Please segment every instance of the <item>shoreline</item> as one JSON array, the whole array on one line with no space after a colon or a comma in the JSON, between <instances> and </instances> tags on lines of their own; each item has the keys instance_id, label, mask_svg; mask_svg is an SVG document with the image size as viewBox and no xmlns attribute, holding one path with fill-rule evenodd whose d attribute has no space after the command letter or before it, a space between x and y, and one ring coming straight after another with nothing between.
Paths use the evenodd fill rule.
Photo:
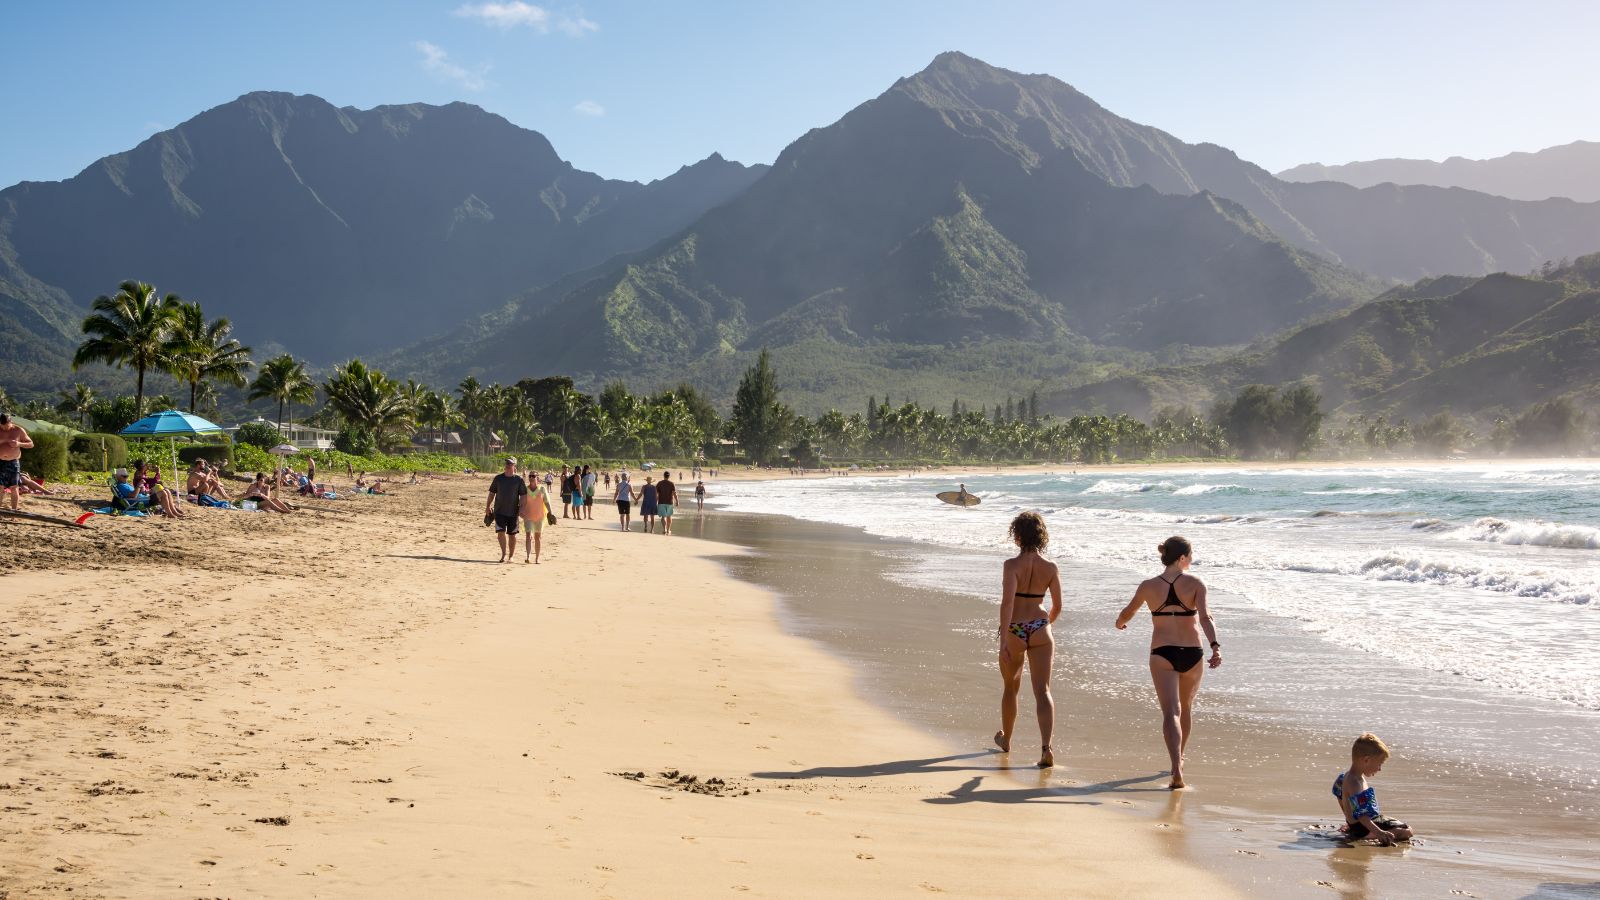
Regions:
<instances>
[{"instance_id":1,"label":"shoreline","mask_svg":"<svg viewBox=\"0 0 1600 900\"><path fill-rule=\"evenodd\" d=\"M890 717L856 691L850 666L782 628L774 595L736 579L719 560L742 551L727 545L616 532L608 517L546 529L544 565L494 565L492 532L474 525L486 479L453 477L286 517L206 510L187 522L98 521L88 533L17 522L0 526L25 563L0 578L14 616L0 640L0 710L10 725L0 744L0 799L9 813L0 837L0 892L17 899L72 889L75 897L242 892L268 896L390 896L407 889L459 894L516 892L558 896L698 896L724 890L779 896L1033 895L1054 889L1078 896L1151 895L1179 878L1214 897L1233 891L1174 852L1167 834L1098 807L1110 797L1038 795L1039 802L947 802L975 778L1018 779L1037 795L1040 775L1028 765L1012 771L993 751L949 754L942 741Z\"/></svg>"},{"instance_id":2,"label":"shoreline","mask_svg":"<svg viewBox=\"0 0 1600 900\"><path fill-rule=\"evenodd\" d=\"M1375 469L1379 468L1434 469L1481 466L1527 467L1587 465L1600 465L1600 457L1578 457L1474 458L1450 459L1428 458L1298 460L1157 460L1092 464L1086 463L1034 463L994 466L953 464L919 468L893 467L881 471L865 469L849 471L844 475L831 475L832 470L809 470L803 475L780 469L761 470L744 467L729 467L713 479L707 480L708 489L718 481L753 482L798 479L914 477L930 477L943 474L960 475L1084 474L1104 472L1110 474L1146 471L1187 472L1241 470L1282 471L1329 469Z\"/></svg>"},{"instance_id":3,"label":"shoreline","mask_svg":"<svg viewBox=\"0 0 1600 900\"><path fill-rule=\"evenodd\" d=\"M1597 836L1585 811L1594 807L1593 789L1568 795L1542 771L1523 772L1528 780L1451 757L1437 739L1406 747L1383 787L1396 811L1428 824L1422 843L1394 859L1359 848L1341 848L1315 831L1336 817L1324 783L1341 770L1341 735L1292 723L1230 687L1255 657L1318 659L1331 652L1281 618L1249 608L1233 608L1226 643L1239 651L1220 680L1209 675L1197 734L1203 748L1191 775L1200 783L1184 815L1198 855L1245 892L1281 896L1310 890L1318 879L1349 897L1427 891L1439 885L1493 897L1539 885L1527 875L1548 868L1551 878L1594 880L1597 870L1585 859ZM998 567L1002 556L869 534L858 528L767 514L718 512L729 524L706 535L734 541L776 558L765 568L742 558L729 562L744 575L786 595L790 628L851 661L869 695L906 720L963 746L979 746L993 727L993 665L989 658L992 603L889 576L890 571L938 556L940 565ZM1137 658L1136 640L1108 647L1092 631L1116 611L1081 606L1086 576L1093 596L1126 588L1130 573L1068 561L1067 627L1056 661L1058 767L1090 783L1165 769L1147 678L1120 657ZM1484 801L1535 828L1524 846L1505 837L1474 806ZM1404 716L1410 690L1402 681L1373 698L1385 716ZM1552 725L1501 702L1494 714L1515 734L1525 725ZM1302 693L1336 702L1337 685L1310 682L1277 701L1291 706ZM797 575L808 543L826 547L828 564ZM1026 696L1018 730L1024 752L1037 741ZM1581 729L1590 718L1576 710L1555 710ZM1161 810L1137 803L1140 814L1160 823ZM1473 715L1474 697L1465 697L1458 714ZM1069 692L1088 685L1080 710ZM1326 864L1307 863L1307 850L1326 856ZM1089 633L1073 621L1089 612ZM1306 881L1306 873L1320 869L1323 878Z\"/></svg>"}]
</instances>

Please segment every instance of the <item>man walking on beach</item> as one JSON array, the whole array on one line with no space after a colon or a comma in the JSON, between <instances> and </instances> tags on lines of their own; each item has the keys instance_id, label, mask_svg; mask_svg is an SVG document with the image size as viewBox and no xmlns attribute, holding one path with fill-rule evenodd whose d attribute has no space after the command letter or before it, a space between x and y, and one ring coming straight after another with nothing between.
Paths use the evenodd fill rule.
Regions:
<instances>
[{"instance_id":1,"label":"man walking on beach","mask_svg":"<svg viewBox=\"0 0 1600 900\"><path fill-rule=\"evenodd\" d=\"M25 429L11 421L10 414L0 412L0 504L6 494L10 494L12 511L18 510L22 491L20 455L22 449L32 448L34 444Z\"/></svg>"},{"instance_id":2,"label":"man walking on beach","mask_svg":"<svg viewBox=\"0 0 1600 900\"><path fill-rule=\"evenodd\" d=\"M504 563L513 560L517 541L520 508L528 492L526 484L516 473L516 459L508 456L504 461L504 471L493 478L489 487L485 510L485 524L493 522L501 552L499 562Z\"/></svg>"},{"instance_id":3,"label":"man walking on beach","mask_svg":"<svg viewBox=\"0 0 1600 900\"><path fill-rule=\"evenodd\" d=\"M568 465L563 464L560 479L560 492L563 505L563 518L569 518L570 506L572 498L570 470Z\"/></svg>"},{"instance_id":4,"label":"man walking on beach","mask_svg":"<svg viewBox=\"0 0 1600 900\"><path fill-rule=\"evenodd\" d=\"M667 535L672 534L672 521L675 510L676 486L670 479L670 471L664 471L661 479L657 484L658 511L662 519L664 529L663 533Z\"/></svg>"}]
</instances>

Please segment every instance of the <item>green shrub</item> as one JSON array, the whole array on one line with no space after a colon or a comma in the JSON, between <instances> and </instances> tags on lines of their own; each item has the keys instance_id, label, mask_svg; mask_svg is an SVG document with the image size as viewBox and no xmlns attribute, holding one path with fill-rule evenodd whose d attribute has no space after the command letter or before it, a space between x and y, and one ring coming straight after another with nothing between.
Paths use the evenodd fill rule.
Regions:
<instances>
[{"instance_id":1,"label":"green shrub","mask_svg":"<svg viewBox=\"0 0 1600 900\"><path fill-rule=\"evenodd\" d=\"M602 457L598 450L587 444L581 446L578 452L579 457L586 461L591 460L598 460Z\"/></svg>"},{"instance_id":2,"label":"green shrub","mask_svg":"<svg viewBox=\"0 0 1600 900\"><path fill-rule=\"evenodd\" d=\"M282 442L278 431L273 427L263 422L246 422L239 427L234 437L235 445L248 444L264 450L272 448Z\"/></svg>"},{"instance_id":3,"label":"green shrub","mask_svg":"<svg viewBox=\"0 0 1600 900\"><path fill-rule=\"evenodd\" d=\"M278 458L273 456L254 444L241 444L234 445L233 463L236 471L248 473L261 472L270 472L276 468Z\"/></svg>"},{"instance_id":4,"label":"green shrub","mask_svg":"<svg viewBox=\"0 0 1600 900\"><path fill-rule=\"evenodd\" d=\"M560 435L551 433L546 435L535 444L533 449L540 453L559 458L567 456L570 452L567 443Z\"/></svg>"},{"instance_id":5,"label":"green shrub","mask_svg":"<svg viewBox=\"0 0 1600 900\"><path fill-rule=\"evenodd\" d=\"M370 457L378 454L377 442L371 432L365 429L347 425L338 432L334 442L336 450L355 456Z\"/></svg>"},{"instance_id":6,"label":"green shrub","mask_svg":"<svg viewBox=\"0 0 1600 900\"><path fill-rule=\"evenodd\" d=\"M202 458L226 471L231 471L233 467L233 449L231 445L225 444L199 444L179 447L177 453L180 466L186 467L195 460Z\"/></svg>"},{"instance_id":7,"label":"green shrub","mask_svg":"<svg viewBox=\"0 0 1600 900\"><path fill-rule=\"evenodd\" d=\"M43 432L29 434L34 444L32 448L21 449L21 469L35 478L50 481L58 481L65 478L69 471L68 439L61 435Z\"/></svg>"},{"instance_id":8,"label":"green shrub","mask_svg":"<svg viewBox=\"0 0 1600 900\"><path fill-rule=\"evenodd\" d=\"M127 457L127 443L121 436L113 434L90 434L78 434L68 443L69 465L73 471L105 471L126 465Z\"/></svg>"}]
</instances>

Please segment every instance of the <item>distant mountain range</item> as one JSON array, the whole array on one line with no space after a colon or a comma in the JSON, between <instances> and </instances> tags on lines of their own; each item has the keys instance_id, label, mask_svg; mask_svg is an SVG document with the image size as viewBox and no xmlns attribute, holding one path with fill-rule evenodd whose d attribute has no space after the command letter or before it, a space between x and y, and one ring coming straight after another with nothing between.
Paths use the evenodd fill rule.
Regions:
<instances>
[{"instance_id":1,"label":"distant mountain range","mask_svg":"<svg viewBox=\"0 0 1600 900\"><path fill-rule=\"evenodd\" d=\"M133 277L202 302L208 314L228 314L246 343L282 345L322 363L392 348L499 306L516 293L628 251L648 246L751 185L767 167L742 165L714 155L651 184L605 179L564 162L544 137L468 104L338 108L314 96L254 92L206 112L125 152L100 160L66 182L22 183L0 192L0 313L24 329L37 357L78 342L78 324L92 298Z\"/></svg>"},{"instance_id":2,"label":"distant mountain range","mask_svg":"<svg viewBox=\"0 0 1600 900\"><path fill-rule=\"evenodd\" d=\"M970 348L985 343L1060 341L1081 351L1064 355L1068 370L1029 368L1039 378L1064 377L1101 347L1146 353L1172 345L1237 346L1348 307L1379 292L1370 275L1413 278L1436 272L1527 271L1545 258L1600 248L1600 204L1527 203L1458 190L1287 184L1218 146L1185 144L1164 132L1121 119L1055 78L1010 72L949 52L826 128L814 129L786 149L761 181L656 248L525 296L497 319L401 355L403 362L446 377L469 371L498 380L527 373L529 355L548 371L671 379L673 371L724 371L718 360L766 346L790 349L787 362L818 405L841 401L854 387L827 374L845 368L875 385L896 382L890 348Z\"/></svg>"},{"instance_id":3,"label":"distant mountain range","mask_svg":"<svg viewBox=\"0 0 1600 900\"><path fill-rule=\"evenodd\" d=\"M130 276L146 279L233 318L246 344L284 347L319 364L365 354L395 373L449 385L468 373L497 381L569 373L587 388L620 376L644 386L690 377L724 400L754 352L773 347L793 402L803 413L885 392L980 403L1009 389L1087 385L1172 359L1207 365L1311 322L1333 322L1399 281L1530 269L1600 248L1600 203L1514 200L1456 188L1287 182L1215 145L1190 143L1115 115L1056 78L1005 71L959 53L946 53L831 124L797 138L769 169L710 158L650 185L606 180L563 161L545 138L468 104L341 109L314 97L251 93L57 183L24 183L0 192L1 384L54 388L68 380L64 363L89 300Z\"/></svg>"},{"instance_id":4,"label":"distant mountain range","mask_svg":"<svg viewBox=\"0 0 1600 900\"><path fill-rule=\"evenodd\" d=\"M1041 398L1041 407L1061 414L1112 409L1143 416L1162 406L1188 405L1202 410L1248 383L1278 384L1306 380L1319 387L1327 409L1418 418L1444 409L1460 414L1516 413L1535 402L1567 395L1589 406L1600 404L1600 256L1598 252L1539 278L1500 274L1476 278L1453 276L1430 279L1389 291L1370 303L1267 343L1262 349L1203 364L1156 367L1049 394Z\"/></svg>"},{"instance_id":5,"label":"distant mountain range","mask_svg":"<svg viewBox=\"0 0 1600 900\"><path fill-rule=\"evenodd\" d=\"M1600 201L1600 142L1578 141L1533 152L1518 152L1480 161L1456 156L1442 161L1396 158L1353 162L1340 165L1304 164L1276 173L1280 180L1292 182L1336 181L1365 188L1385 183L1460 188L1521 200L1540 200L1555 197L1584 202Z\"/></svg>"}]
</instances>

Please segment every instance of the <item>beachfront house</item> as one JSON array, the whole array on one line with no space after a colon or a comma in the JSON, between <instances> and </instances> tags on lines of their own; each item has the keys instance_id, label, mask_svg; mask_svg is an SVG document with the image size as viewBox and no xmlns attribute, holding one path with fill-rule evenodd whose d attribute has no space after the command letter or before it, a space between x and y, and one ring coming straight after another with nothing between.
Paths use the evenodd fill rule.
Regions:
<instances>
[{"instance_id":1,"label":"beachfront house","mask_svg":"<svg viewBox=\"0 0 1600 900\"><path fill-rule=\"evenodd\" d=\"M338 433L334 430L317 428L301 424L287 423L279 424L257 417L253 422L265 425L279 431L283 441L303 450L334 450L334 440ZM224 429L232 441L238 430L244 423L240 423Z\"/></svg>"}]
</instances>

